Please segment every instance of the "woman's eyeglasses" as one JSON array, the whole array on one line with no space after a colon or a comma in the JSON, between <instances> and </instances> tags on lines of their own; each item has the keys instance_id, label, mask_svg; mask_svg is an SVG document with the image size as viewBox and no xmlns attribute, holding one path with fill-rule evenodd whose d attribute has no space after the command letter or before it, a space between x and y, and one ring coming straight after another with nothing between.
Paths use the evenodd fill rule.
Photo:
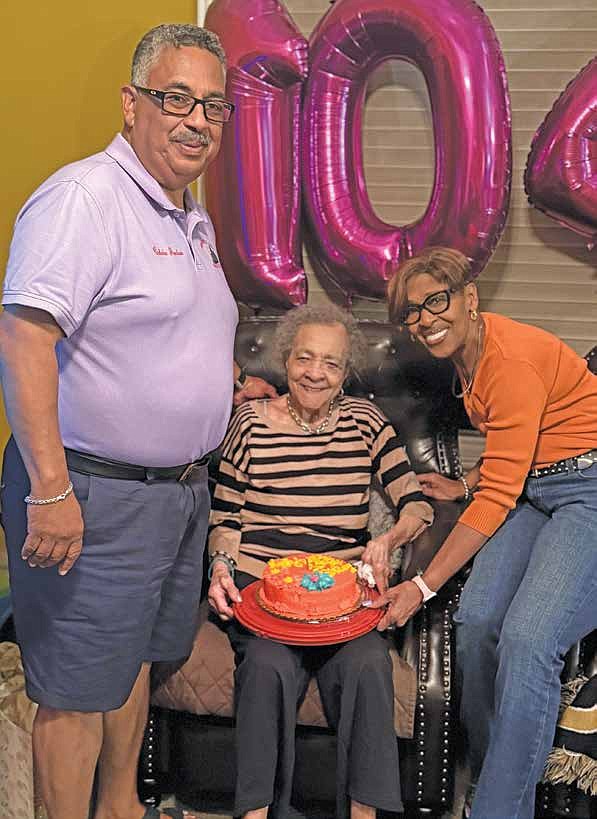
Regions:
<instances>
[{"instance_id":1,"label":"woman's eyeglasses","mask_svg":"<svg viewBox=\"0 0 597 819\"><path fill-rule=\"evenodd\" d=\"M408 303L400 316L400 323L407 326L416 324L420 320L421 316L422 310L426 310L433 315L438 315L443 313L449 309L451 301L451 295L458 291L454 288L449 288L431 294L420 304Z\"/></svg>"}]
</instances>

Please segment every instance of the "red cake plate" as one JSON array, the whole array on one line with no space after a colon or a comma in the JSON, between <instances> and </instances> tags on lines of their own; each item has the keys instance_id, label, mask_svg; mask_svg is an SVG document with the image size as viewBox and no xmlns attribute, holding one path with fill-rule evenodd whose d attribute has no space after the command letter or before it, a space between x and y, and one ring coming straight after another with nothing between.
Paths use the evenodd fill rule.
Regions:
<instances>
[{"instance_id":1,"label":"red cake plate","mask_svg":"<svg viewBox=\"0 0 597 819\"><path fill-rule=\"evenodd\" d=\"M256 635L289 645L306 646L325 645L346 642L370 632L378 623L384 612L384 608L372 609L363 606L350 614L328 621L301 622L293 621L276 616L266 611L259 605L256 596L261 584L261 580L257 580L242 590L242 603L233 603L233 610L239 622ZM376 600L379 596L379 591L365 587L363 593L363 600Z\"/></svg>"}]
</instances>

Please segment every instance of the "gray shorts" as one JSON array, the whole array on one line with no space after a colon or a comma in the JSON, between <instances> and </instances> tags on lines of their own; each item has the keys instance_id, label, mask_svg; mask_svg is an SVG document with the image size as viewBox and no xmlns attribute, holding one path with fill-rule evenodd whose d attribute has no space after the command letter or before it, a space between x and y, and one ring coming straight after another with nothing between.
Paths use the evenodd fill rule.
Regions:
<instances>
[{"instance_id":1,"label":"gray shorts","mask_svg":"<svg viewBox=\"0 0 597 819\"><path fill-rule=\"evenodd\" d=\"M196 629L210 501L207 483L207 467L198 468L186 482L116 480L70 472L75 494L81 506L85 525L82 554L66 577L59 576L57 568L32 568L19 556L26 532L26 507L22 499L29 491L29 481L16 445L11 438L5 452L1 495L3 524L8 548L11 591L17 636L22 651L28 697L44 706L67 711L102 712L119 708L127 699L143 662L174 661L189 656Z\"/></svg>"}]
</instances>

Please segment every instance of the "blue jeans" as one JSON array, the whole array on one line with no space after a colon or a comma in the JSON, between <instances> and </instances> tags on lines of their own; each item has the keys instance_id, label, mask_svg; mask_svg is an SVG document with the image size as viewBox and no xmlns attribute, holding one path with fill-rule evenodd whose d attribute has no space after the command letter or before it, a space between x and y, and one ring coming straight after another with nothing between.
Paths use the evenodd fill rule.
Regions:
<instances>
[{"instance_id":1,"label":"blue jeans","mask_svg":"<svg viewBox=\"0 0 597 819\"><path fill-rule=\"evenodd\" d=\"M475 558L473 570L466 584L455 620L457 624L457 659L462 681L462 715L468 735L473 780L478 782L470 819L533 819L535 795L554 736L560 697L560 676L566 650L597 626L597 463L582 471L528 479L520 502Z\"/></svg>"}]
</instances>

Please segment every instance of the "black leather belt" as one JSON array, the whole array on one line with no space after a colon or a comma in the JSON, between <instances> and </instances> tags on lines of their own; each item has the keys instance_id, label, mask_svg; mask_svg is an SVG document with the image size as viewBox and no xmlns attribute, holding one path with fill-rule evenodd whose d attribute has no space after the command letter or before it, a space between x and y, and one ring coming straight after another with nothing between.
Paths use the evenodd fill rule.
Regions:
<instances>
[{"instance_id":1,"label":"black leather belt","mask_svg":"<svg viewBox=\"0 0 597 819\"><path fill-rule=\"evenodd\" d=\"M211 455L207 455L202 458L187 464L169 467L147 467L101 458L97 456L65 448L66 461L69 468L76 472L94 476L125 480L134 480L150 482L155 481L171 480L183 482L195 469L208 465Z\"/></svg>"},{"instance_id":2,"label":"black leather belt","mask_svg":"<svg viewBox=\"0 0 597 819\"><path fill-rule=\"evenodd\" d=\"M529 477L539 478L551 475L566 473L585 469L597 462L597 449L592 450L580 455L558 461L545 467L529 470Z\"/></svg>"}]
</instances>

